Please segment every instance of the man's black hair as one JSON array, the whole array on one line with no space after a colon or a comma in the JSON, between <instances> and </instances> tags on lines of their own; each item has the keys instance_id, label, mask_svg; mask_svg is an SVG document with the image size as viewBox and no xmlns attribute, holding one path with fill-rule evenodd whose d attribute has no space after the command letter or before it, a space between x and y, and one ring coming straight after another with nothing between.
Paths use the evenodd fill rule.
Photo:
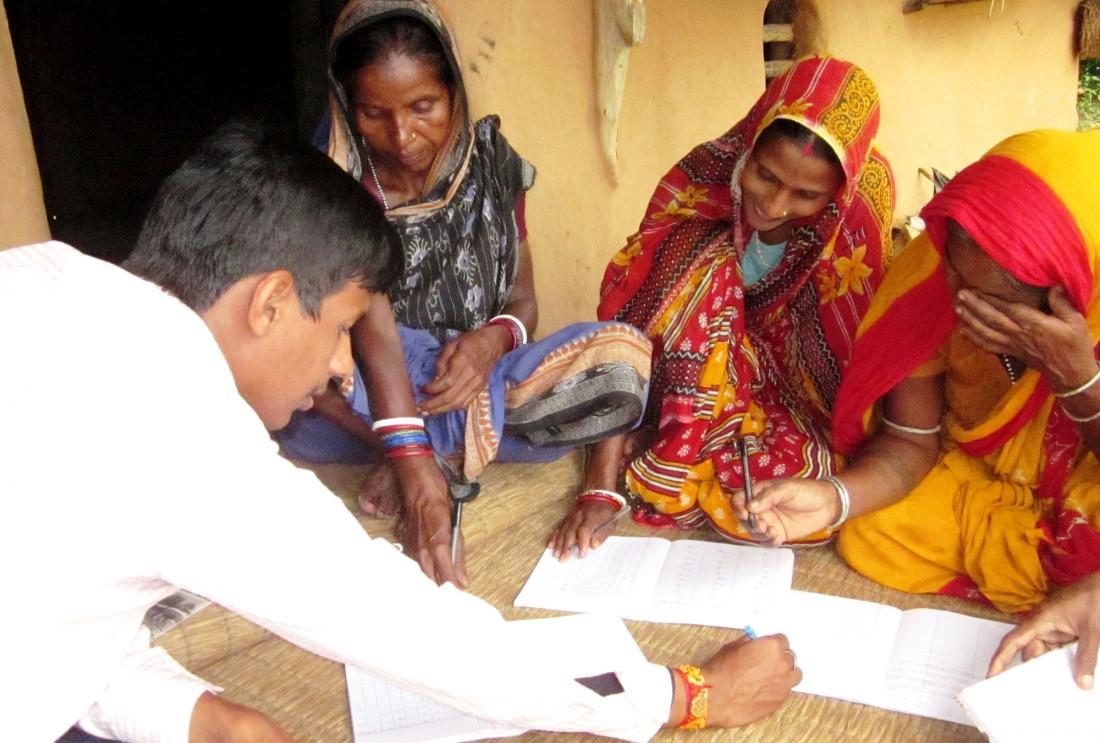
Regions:
<instances>
[{"instance_id":1,"label":"man's black hair","mask_svg":"<svg viewBox=\"0 0 1100 743\"><path fill-rule=\"evenodd\" d=\"M123 265L132 272L163 287L193 309L201 312L211 307L228 288L244 277L284 268L293 275L302 309L311 317L318 318L322 299L354 281L373 293L384 291L400 272L402 253L397 235L387 223L382 210L366 190L319 151L268 131L256 121L235 121L221 127L162 184L142 228L134 252Z\"/></svg>"}]
</instances>

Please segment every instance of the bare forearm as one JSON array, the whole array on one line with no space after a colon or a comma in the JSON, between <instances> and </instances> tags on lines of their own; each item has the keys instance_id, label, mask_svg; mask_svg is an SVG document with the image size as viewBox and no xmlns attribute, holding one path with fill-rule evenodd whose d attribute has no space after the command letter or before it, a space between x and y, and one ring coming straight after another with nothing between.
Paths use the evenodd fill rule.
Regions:
<instances>
[{"instance_id":1,"label":"bare forearm","mask_svg":"<svg viewBox=\"0 0 1100 743\"><path fill-rule=\"evenodd\" d=\"M534 286L533 262L529 245L526 240L521 243L520 248L519 266L516 280L508 299L501 313L512 315L523 323L529 338L534 337L538 321L538 309Z\"/></svg>"},{"instance_id":2,"label":"bare forearm","mask_svg":"<svg viewBox=\"0 0 1100 743\"><path fill-rule=\"evenodd\" d=\"M938 447L919 444L883 431L866 445L855 462L840 476L851 495L850 518L889 506L898 501L914 489L934 465L938 457Z\"/></svg>"},{"instance_id":3,"label":"bare forearm","mask_svg":"<svg viewBox=\"0 0 1100 743\"><path fill-rule=\"evenodd\" d=\"M538 311L537 304L533 298L517 298L513 295L505 305L501 313L511 315L519 319L523 324L527 332L529 338L533 338L538 322Z\"/></svg>"},{"instance_id":4,"label":"bare forearm","mask_svg":"<svg viewBox=\"0 0 1100 743\"><path fill-rule=\"evenodd\" d=\"M865 514L893 504L913 490L936 463L940 453L940 436L938 432L943 413L943 376L911 377L900 382L884 399L882 428L862 449L853 463L841 476L851 495L850 517Z\"/></svg>"},{"instance_id":5,"label":"bare forearm","mask_svg":"<svg viewBox=\"0 0 1100 743\"><path fill-rule=\"evenodd\" d=\"M352 339L357 361L363 370L371 410L375 419L419 415L411 382L408 376L402 346L390 305L384 296L378 295L373 297L369 312L352 328Z\"/></svg>"},{"instance_id":6,"label":"bare forearm","mask_svg":"<svg viewBox=\"0 0 1100 743\"><path fill-rule=\"evenodd\" d=\"M584 489L601 489L614 490L617 484L618 476L618 470L625 442L625 434L619 434L603 440L589 447L584 474Z\"/></svg>"},{"instance_id":7,"label":"bare forearm","mask_svg":"<svg viewBox=\"0 0 1100 743\"><path fill-rule=\"evenodd\" d=\"M364 419L356 413L342 395L330 385L323 394L314 398L314 411L336 424L342 429L370 446L375 447L379 445L378 439Z\"/></svg>"}]
</instances>

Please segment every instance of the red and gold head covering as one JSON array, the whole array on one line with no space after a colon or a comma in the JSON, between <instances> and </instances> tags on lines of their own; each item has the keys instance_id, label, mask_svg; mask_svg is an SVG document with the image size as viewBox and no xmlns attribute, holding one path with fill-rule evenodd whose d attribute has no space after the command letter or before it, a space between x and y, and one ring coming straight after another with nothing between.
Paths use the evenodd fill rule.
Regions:
<instances>
[{"instance_id":1,"label":"red and gold head covering","mask_svg":"<svg viewBox=\"0 0 1100 743\"><path fill-rule=\"evenodd\" d=\"M746 312L759 317L779 311L813 279L820 322L814 331L823 333L828 346L824 351L835 358L825 363L835 375L848 359L856 329L889 260L890 229L894 204L893 178L888 163L872 144L879 124L879 99L875 86L862 68L830 56L809 56L772 82L747 115L723 136L695 148L660 180L638 231L612 259L602 280L599 319L621 319L643 328L659 315L677 277L675 248L670 237L688 221L728 222L739 252L751 234L743 217L739 176L758 137L775 119L789 119L809 129L830 146L843 166L845 178L833 200L817 214L797 221L781 263L746 296Z\"/></svg>"},{"instance_id":2,"label":"red and gold head covering","mask_svg":"<svg viewBox=\"0 0 1100 743\"><path fill-rule=\"evenodd\" d=\"M826 439L830 413L859 321L885 271L894 198L890 168L872 146L879 119L878 94L867 75L853 64L830 57L808 57L775 80L746 116L723 136L692 149L658 184L638 233L615 255L604 276L598 317L625 321L644 331L655 343L649 414L657 429L646 450L632 462L626 477L631 490L657 512L640 516L650 524L672 519L684 527L696 524L704 511L723 534L738 539L724 494L740 485L743 474L730 449L733 437L758 433L763 448L757 450L757 477L816 476L832 472L832 459ZM744 217L739 177L761 133L776 119L791 119L820 137L834 152L845 177L827 204L816 213L793 221L778 265L746 288L739 263L753 232Z\"/></svg>"}]
</instances>

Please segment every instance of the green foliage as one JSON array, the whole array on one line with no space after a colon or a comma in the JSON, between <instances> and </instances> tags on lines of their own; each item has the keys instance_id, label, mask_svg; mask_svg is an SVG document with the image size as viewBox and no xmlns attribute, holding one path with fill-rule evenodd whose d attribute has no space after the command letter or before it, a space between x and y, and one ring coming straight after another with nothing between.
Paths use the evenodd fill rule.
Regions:
<instances>
[{"instance_id":1,"label":"green foliage","mask_svg":"<svg viewBox=\"0 0 1100 743\"><path fill-rule=\"evenodd\" d=\"M1078 94L1078 129L1083 130L1100 126L1100 59L1087 59L1081 61Z\"/></svg>"}]
</instances>

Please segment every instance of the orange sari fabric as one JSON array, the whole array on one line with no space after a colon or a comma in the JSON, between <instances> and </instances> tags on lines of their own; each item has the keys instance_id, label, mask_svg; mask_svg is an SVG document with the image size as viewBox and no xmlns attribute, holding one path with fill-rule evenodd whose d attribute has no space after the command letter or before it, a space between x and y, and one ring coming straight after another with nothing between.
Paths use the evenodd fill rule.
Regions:
<instances>
[{"instance_id":1,"label":"orange sari fabric","mask_svg":"<svg viewBox=\"0 0 1100 743\"><path fill-rule=\"evenodd\" d=\"M878 94L869 78L857 66L829 57L809 57L775 80L743 120L722 136L695 148L660 180L637 234L613 257L602 282L599 318L627 321L645 332L655 344L649 413L657 438L628 468L627 481L632 493L644 502L635 517L655 525L694 526L708 520L729 539L747 539L730 512L728 493L744 483L740 460L734 454L734 439L749 433L754 478L829 475L834 465L828 441L829 413L861 319L886 268L894 198L892 175L886 160L872 147L879 120ZM797 223L779 265L746 290L739 263L752 232L743 217L739 177L758 135L777 118L790 119L810 129L830 145L844 168L845 180L831 202L820 212Z\"/></svg>"},{"instance_id":2,"label":"orange sari fabric","mask_svg":"<svg viewBox=\"0 0 1100 743\"><path fill-rule=\"evenodd\" d=\"M946 593L990 601L1008 612L1026 609L1043 599L1049 583L1066 584L1100 568L1100 467L1038 373L1031 369L999 395L990 395L991 380L998 379L995 359L955 334L955 320L942 259L948 217L958 222L995 261L1022 282L1045 287L1063 286L1075 307L1085 315L1094 344L1100 335L1100 194L1095 175L1100 167L1100 132L1076 133L1041 131L1011 137L958 175L922 212L929 229L901 254L861 326L854 353L834 411L834 436L839 451L854 452L864 443L874 422L874 403L891 388L937 354L945 358L948 402L942 460L910 496L882 511L853 521L841 536L841 553L861 572L903 590ZM942 521L936 530L920 526Z\"/></svg>"}]
</instances>

